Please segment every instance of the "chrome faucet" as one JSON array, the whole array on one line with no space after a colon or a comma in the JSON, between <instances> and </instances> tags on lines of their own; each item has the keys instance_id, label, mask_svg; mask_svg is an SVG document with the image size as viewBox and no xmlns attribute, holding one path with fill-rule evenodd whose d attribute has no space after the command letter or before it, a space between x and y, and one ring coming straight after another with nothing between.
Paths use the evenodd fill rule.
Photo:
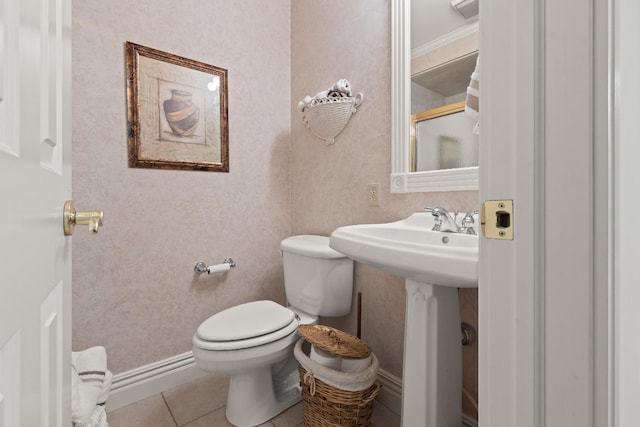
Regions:
<instances>
[{"instance_id":1,"label":"chrome faucet","mask_svg":"<svg viewBox=\"0 0 640 427\"><path fill-rule=\"evenodd\" d=\"M442 207L431 208L427 206L424 210L431 213L434 218L434 225L432 229L434 231L449 232L476 235L477 233L474 227L475 223L474 215L476 215L480 212L477 210L472 210L466 213L461 222L461 226L458 226L457 222L456 222L459 211L455 210L452 214Z\"/></svg>"},{"instance_id":2,"label":"chrome faucet","mask_svg":"<svg viewBox=\"0 0 640 427\"><path fill-rule=\"evenodd\" d=\"M457 224L455 220L459 212L456 209L453 216L445 209L441 207L437 207L433 208L427 206L424 210L429 212L433 215L435 224L432 229L433 231L450 232L458 233L462 232L460 227Z\"/></svg>"}]
</instances>

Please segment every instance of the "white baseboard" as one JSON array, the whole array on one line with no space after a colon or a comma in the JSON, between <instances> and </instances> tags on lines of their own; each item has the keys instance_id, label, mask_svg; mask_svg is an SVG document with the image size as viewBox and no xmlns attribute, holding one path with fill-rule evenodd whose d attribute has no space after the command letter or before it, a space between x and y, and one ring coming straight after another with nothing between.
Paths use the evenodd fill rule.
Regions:
<instances>
[{"instance_id":1,"label":"white baseboard","mask_svg":"<svg viewBox=\"0 0 640 427\"><path fill-rule=\"evenodd\" d=\"M402 405L402 380L398 377L394 376L383 369L380 369L378 373L378 382L383 386L375 400L380 403L396 414L400 416Z\"/></svg>"},{"instance_id":2,"label":"white baseboard","mask_svg":"<svg viewBox=\"0 0 640 427\"><path fill-rule=\"evenodd\" d=\"M111 411L139 401L151 396L167 390L172 387L186 383L207 375L205 371L200 370L195 364L192 351L190 351L185 353L128 371L114 375L110 394L107 400L106 410Z\"/></svg>"},{"instance_id":3,"label":"white baseboard","mask_svg":"<svg viewBox=\"0 0 640 427\"><path fill-rule=\"evenodd\" d=\"M113 379L111 390L106 406L107 412L126 406L167 390L173 387L189 382L207 375L205 371L200 370L195 364L193 353L191 351L122 373L115 375ZM378 375L378 380L382 386L376 400L398 415L401 415L402 401L402 380L380 368ZM478 427L477 421L463 415L463 424L468 427Z\"/></svg>"}]
</instances>

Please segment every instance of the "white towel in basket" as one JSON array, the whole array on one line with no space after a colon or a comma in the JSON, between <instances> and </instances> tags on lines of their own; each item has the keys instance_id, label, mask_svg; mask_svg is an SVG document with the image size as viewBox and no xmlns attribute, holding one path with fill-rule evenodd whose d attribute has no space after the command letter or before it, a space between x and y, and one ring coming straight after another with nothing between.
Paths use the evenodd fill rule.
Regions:
<instances>
[{"instance_id":1,"label":"white towel in basket","mask_svg":"<svg viewBox=\"0 0 640 427\"><path fill-rule=\"evenodd\" d=\"M340 79L330 88L329 88L327 92L329 97L352 97L351 87L349 83L346 79Z\"/></svg>"},{"instance_id":2,"label":"white towel in basket","mask_svg":"<svg viewBox=\"0 0 640 427\"><path fill-rule=\"evenodd\" d=\"M307 95L298 104L298 109L303 110L307 107L316 103L325 98L338 98L351 97L352 93L350 83L345 79L341 79L336 82L329 88L325 90L319 92L313 97Z\"/></svg>"},{"instance_id":3,"label":"white towel in basket","mask_svg":"<svg viewBox=\"0 0 640 427\"><path fill-rule=\"evenodd\" d=\"M307 372L310 377L315 377L329 385L345 391L357 391L366 390L374 384L379 370L379 362L374 353L371 353L371 363L369 367L363 370L356 372L343 372L331 369L318 363L310 358L303 349L304 338L301 338L296 344L294 348L294 356L299 363Z\"/></svg>"}]
</instances>

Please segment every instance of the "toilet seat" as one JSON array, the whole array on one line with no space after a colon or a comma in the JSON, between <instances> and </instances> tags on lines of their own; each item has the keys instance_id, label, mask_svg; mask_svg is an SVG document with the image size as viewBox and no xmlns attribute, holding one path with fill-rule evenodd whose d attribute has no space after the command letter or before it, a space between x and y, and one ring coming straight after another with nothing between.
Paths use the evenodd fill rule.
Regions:
<instances>
[{"instance_id":1,"label":"toilet seat","mask_svg":"<svg viewBox=\"0 0 640 427\"><path fill-rule=\"evenodd\" d=\"M248 348L266 344L278 340L295 332L298 324L295 314L290 310L272 301L262 300L243 304L227 309L212 316L203 322L198 328L193 343L206 350L232 350Z\"/></svg>"}]
</instances>

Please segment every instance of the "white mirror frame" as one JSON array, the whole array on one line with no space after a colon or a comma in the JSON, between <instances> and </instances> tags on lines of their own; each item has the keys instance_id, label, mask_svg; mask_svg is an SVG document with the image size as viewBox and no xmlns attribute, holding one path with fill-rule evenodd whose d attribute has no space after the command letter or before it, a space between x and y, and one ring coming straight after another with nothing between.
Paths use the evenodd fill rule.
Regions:
<instances>
[{"instance_id":1,"label":"white mirror frame","mask_svg":"<svg viewBox=\"0 0 640 427\"><path fill-rule=\"evenodd\" d=\"M477 167L433 171L415 172L410 172L410 149L411 83L410 78L411 60L410 21L411 0L392 0L392 24L391 28L392 56L391 89L392 107L391 162L390 191L394 193L423 192L477 190L479 186L479 171Z\"/></svg>"}]
</instances>

